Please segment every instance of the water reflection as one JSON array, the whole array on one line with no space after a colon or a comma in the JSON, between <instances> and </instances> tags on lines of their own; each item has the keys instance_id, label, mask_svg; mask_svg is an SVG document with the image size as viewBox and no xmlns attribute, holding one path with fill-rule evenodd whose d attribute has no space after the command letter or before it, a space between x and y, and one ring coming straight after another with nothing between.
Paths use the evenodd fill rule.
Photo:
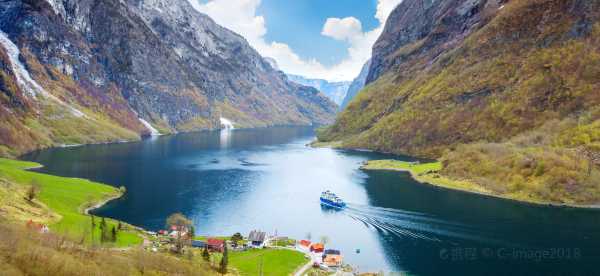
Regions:
<instances>
[{"instance_id":1,"label":"water reflection","mask_svg":"<svg viewBox=\"0 0 600 276\"><path fill-rule=\"evenodd\" d=\"M226 128L221 130L220 131L220 148L222 149L226 149L230 147L231 143L231 139L232 133L234 130L232 129Z\"/></svg>"}]
</instances>

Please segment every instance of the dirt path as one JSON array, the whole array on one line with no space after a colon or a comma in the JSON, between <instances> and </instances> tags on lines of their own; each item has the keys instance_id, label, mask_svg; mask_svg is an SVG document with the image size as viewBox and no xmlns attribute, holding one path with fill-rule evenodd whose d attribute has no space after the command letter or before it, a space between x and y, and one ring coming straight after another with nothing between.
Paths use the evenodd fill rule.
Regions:
<instances>
[{"instance_id":1,"label":"dirt path","mask_svg":"<svg viewBox=\"0 0 600 276\"><path fill-rule=\"evenodd\" d=\"M302 276L307 270L311 268L311 267L313 263L311 258L308 263L303 266L294 273L294 276Z\"/></svg>"}]
</instances>

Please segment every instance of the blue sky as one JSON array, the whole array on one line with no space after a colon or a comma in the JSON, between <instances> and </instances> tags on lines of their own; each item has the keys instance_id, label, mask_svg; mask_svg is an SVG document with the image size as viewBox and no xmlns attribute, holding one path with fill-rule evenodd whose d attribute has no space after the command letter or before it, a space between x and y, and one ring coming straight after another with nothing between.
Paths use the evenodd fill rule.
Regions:
<instances>
[{"instance_id":1,"label":"blue sky","mask_svg":"<svg viewBox=\"0 0 600 276\"><path fill-rule=\"evenodd\" d=\"M319 78L332 81L351 80L358 75L364 63L370 58L372 46L382 31L388 15L402 0L189 0L197 10L210 16L219 24L236 32L245 37L251 45L263 56L273 58L284 72L312 78Z\"/></svg>"},{"instance_id":2,"label":"blue sky","mask_svg":"<svg viewBox=\"0 0 600 276\"><path fill-rule=\"evenodd\" d=\"M378 27L379 23L374 16L376 10L377 0L345 0L341 1L321 0L296 0L292 1L272 0L263 0L256 13L265 17L268 31L265 37L268 42L279 41L287 43L299 55L303 58L315 58L324 65L331 66L347 57L348 42L340 41L321 35L324 24L329 17L343 18L353 16L361 21L363 30L372 30Z\"/></svg>"}]
</instances>

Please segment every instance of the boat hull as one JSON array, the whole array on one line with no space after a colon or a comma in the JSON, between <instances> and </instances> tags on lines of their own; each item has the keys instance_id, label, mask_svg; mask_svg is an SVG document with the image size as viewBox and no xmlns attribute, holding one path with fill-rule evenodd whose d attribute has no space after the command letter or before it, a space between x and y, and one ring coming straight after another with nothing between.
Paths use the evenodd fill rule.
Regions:
<instances>
[{"instance_id":1,"label":"boat hull","mask_svg":"<svg viewBox=\"0 0 600 276\"><path fill-rule=\"evenodd\" d=\"M346 204L344 203L337 203L327 199L323 198L320 199L321 204L326 206L335 208L340 209L341 209L345 208Z\"/></svg>"}]
</instances>

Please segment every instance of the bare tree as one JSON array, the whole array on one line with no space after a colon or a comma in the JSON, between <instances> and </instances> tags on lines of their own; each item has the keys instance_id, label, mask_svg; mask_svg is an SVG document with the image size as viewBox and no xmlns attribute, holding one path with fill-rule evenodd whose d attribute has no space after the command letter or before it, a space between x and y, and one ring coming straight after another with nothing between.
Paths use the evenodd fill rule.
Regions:
<instances>
[{"instance_id":1,"label":"bare tree","mask_svg":"<svg viewBox=\"0 0 600 276\"><path fill-rule=\"evenodd\" d=\"M182 235L182 231L186 230L189 231L192 225L192 221L180 213L175 213L168 217L166 222L168 226L175 229L177 234L175 244L177 253L181 253L186 242L189 241L189 235Z\"/></svg>"},{"instance_id":2,"label":"bare tree","mask_svg":"<svg viewBox=\"0 0 600 276\"><path fill-rule=\"evenodd\" d=\"M27 191L26 197L29 202L33 201L38 195L41 190L41 186L39 184L36 180L33 180L30 185Z\"/></svg>"}]
</instances>

